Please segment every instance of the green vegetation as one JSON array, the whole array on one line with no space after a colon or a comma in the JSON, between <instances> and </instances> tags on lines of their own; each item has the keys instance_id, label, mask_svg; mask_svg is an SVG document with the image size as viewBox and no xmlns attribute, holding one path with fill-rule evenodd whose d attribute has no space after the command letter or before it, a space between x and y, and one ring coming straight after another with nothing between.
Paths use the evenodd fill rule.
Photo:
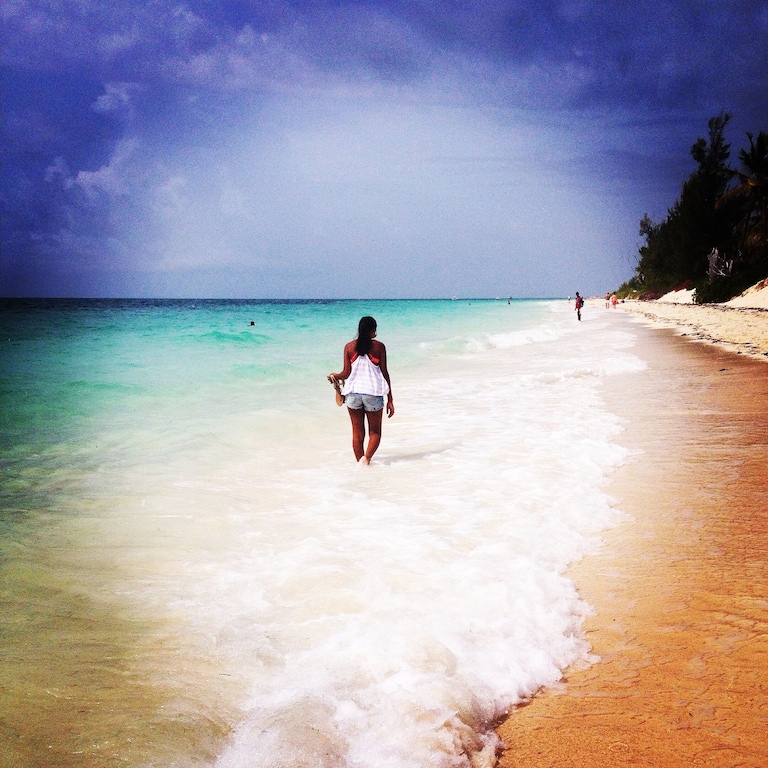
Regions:
<instances>
[{"instance_id":1,"label":"green vegetation","mask_svg":"<svg viewBox=\"0 0 768 768\"><path fill-rule=\"evenodd\" d=\"M691 154L698 167L684 183L679 198L669 210L666 219L655 224L646 214L640 223L640 234L646 241L639 249L636 275L616 291L620 297L657 298L671 290L695 287L697 303L726 301L768 275L768 133L761 131L756 138L748 132L749 148L739 152L740 170L729 167L730 145L725 138L725 130L732 116L722 113L708 121L708 139L700 138L691 146Z\"/></svg>"}]
</instances>

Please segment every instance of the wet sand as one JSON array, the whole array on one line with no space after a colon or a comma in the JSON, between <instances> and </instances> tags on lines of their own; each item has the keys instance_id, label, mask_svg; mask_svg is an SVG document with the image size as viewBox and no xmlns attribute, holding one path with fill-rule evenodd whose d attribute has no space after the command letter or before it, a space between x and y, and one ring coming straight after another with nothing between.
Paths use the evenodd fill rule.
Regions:
<instances>
[{"instance_id":1,"label":"wet sand","mask_svg":"<svg viewBox=\"0 0 768 768\"><path fill-rule=\"evenodd\" d=\"M572 670L561 689L545 692L513 713L498 730L508 748L498 762L504 768L592 768L710 766L764 768L768 763L768 360L759 360L679 338L673 330L645 327L618 311L614 317L639 337L635 352L648 362L648 370L606 381L604 396L610 408L628 420L620 442L641 453L616 473L609 491L632 519L605 533L601 554L587 558L570 571L581 594L596 610L585 624L586 635L600 661L585 670Z\"/></svg>"}]
</instances>

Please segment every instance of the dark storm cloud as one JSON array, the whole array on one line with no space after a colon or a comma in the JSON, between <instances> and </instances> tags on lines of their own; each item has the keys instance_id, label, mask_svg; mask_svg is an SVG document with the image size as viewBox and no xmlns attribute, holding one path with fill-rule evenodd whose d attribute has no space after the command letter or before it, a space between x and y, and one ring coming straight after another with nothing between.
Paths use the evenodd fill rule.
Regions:
<instances>
[{"instance_id":1,"label":"dark storm cloud","mask_svg":"<svg viewBox=\"0 0 768 768\"><path fill-rule=\"evenodd\" d=\"M430 75L458 57L522 76L557 70L569 72L579 86L563 94L570 102L643 103L661 107L678 105L681 94L689 101L743 90L757 100L766 93L768 9L765 2L734 0L727 2L655 2L609 3L577 0L529 2L387 2L372 3L206 2L22 2L8 2L2 12L5 62L20 69L84 73L106 80L169 81L177 77L228 90L238 65L257 82L289 83L299 69L308 77L316 66L318 76L371 72L400 79ZM559 94L538 94L550 101ZM549 82L554 88L559 81L550 74Z\"/></svg>"},{"instance_id":2,"label":"dark storm cloud","mask_svg":"<svg viewBox=\"0 0 768 768\"><path fill-rule=\"evenodd\" d=\"M536 252L536 230L524 231L530 212L503 179L549 178L545 186L561 190L563 232L573 231L571 206L587 205L569 197L571 191L606 195L614 209L610 250L623 238L630 253L637 235L621 217L663 212L687 170L687 151L710 117L724 109L734 113L734 145L742 144L744 131L768 126L768 3L764 2L462 2L127 2L9 0L0 7L2 30L2 292L154 291L148 275L164 264L164 285L173 284L173 274L200 268L204 260L247 271L250 258L276 290L286 290L272 264L299 249L311 260L333 264L350 215L376 232L384 214L355 207L367 195L390 218L377 238L393 237L388 258L397 259L408 242L429 249L420 226L428 212L459 209L474 184L481 200L492 188L505 190L512 223L478 214L470 236L455 220L445 269L462 269L474 242L492 240L488 253ZM302 219L301 243L293 239L297 224L259 182L269 176L285 200L311 200L319 220ZM400 137L404 125L422 134L418 149ZM365 150L355 168L346 162L357 142ZM340 192L344 181L361 192L353 201ZM451 158L437 176L434 162L441 151ZM368 137L354 136L344 126L363 125ZM547 259L563 258L556 238ZM294 167L286 148L292 146L302 161ZM391 200L400 195L411 201L402 210ZM209 255L196 254L201 240L209 243ZM196 226L194 243L183 236ZM416 198L425 214L413 213Z\"/></svg>"},{"instance_id":3,"label":"dark storm cloud","mask_svg":"<svg viewBox=\"0 0 768 768\"><path fill-rule=\"evenodd\" d=\"M737 100L765 105L768 52L768 3L745 0L733 2L591 2L580 0L557 2L546 0L536 3L502 2L450 4L454 12L445 14L446 3L420 4L422 11L414 16L426 34L446 46L465 54L469 53L502 67L551 69L557 67L573 71L581 86L567 95L575 106L597 103L659 108L680 106L680 97L690 104L716 95L725 98L735 92Z\"/></svg>"}]
</instances>

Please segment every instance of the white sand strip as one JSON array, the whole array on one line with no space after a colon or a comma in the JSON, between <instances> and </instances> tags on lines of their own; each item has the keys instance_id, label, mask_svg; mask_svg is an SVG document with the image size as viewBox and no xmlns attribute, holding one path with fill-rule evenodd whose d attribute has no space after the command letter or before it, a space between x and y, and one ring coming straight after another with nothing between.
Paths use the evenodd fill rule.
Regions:
<instances>
[{"instance_id":1,"label":"white sand strip","mask_svg":"<svg viewBox=\"0 0 768 768\"><path fill-rule=\"evenodd\" d=\"M628 301L618 307L652 324L674 328L682 335L694 340L712 343L734 352L760 358L768 362L768 311L764 308L746 308L732 303L716 305L675 304L671 303ZM768 300L768 290L762 288L759 300Z\"/></svg>"}]
</instances>

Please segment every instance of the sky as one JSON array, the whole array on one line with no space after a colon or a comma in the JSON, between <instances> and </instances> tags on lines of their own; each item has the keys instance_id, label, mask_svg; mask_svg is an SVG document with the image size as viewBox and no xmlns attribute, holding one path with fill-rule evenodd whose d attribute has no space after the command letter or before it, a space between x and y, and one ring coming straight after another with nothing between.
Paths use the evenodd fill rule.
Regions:
<instances>
[{"instance_id":1,"label":"sky","mask_svg":"<svg viewBox=\"0 0 768 768\"><path fill-rule=\"evenodd\" d=\"M768 130L768 0L602 0L432 0L349 2L314 0L4 0L0 5L0 164L0 296L66 297L348 298L546 297L605 294L634 274L642 216L662 220L695 166L689 152L711 117L724 111L734 115L727 133L735 166L748 131Z\"/></svg>"}]
</instances>

